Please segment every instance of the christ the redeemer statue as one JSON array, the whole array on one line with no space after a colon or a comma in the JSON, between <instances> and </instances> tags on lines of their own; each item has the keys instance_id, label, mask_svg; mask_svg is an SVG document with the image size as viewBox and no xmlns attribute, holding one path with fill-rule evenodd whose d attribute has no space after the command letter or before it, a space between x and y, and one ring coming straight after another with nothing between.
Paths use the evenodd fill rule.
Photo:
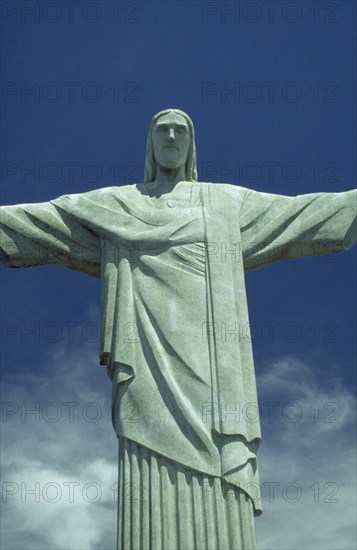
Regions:
<instances>
[{"instance_id":1,"label":"christ the redeemer statue","mask_svg":"<svg viewBox=\"0 0 357 550\"><path fill-rule=\"evenodd\" d=\"M355 240L356 196L354 191L339 193L316 193L293 197L258 192L235 185L198 182L193 123L181 110L169 109L155 115L149 128L144 183L104 188L80 194L65 195L46 203L6 206L1 209L2 263L10 267L56 264L99 277L102 281L102 335L100 360L113 382L113 422L119 445L118 549L189 550L251 550L255 548L254 515L259 515L261 507L256 455L261 436L257 411L257 397L252 351L249 338L236 338L237 327L249 326L244 273L277 261L318 254L341 252L349 248Z\"/></svg>"}]
</instances>

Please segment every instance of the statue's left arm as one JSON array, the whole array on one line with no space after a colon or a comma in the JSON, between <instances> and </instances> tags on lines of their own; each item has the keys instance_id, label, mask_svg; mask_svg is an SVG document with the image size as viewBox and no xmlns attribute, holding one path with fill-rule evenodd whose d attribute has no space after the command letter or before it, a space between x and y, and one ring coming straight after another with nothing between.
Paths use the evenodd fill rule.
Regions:
<instances>
[{"instance_id":1,"label":"statue's left arm","mask_svg":"<svg viewBox=\"0 0 357 550\"><path fill-rule=\"evenodd\" d=\"M291 197L248 190L241 208L240 224L241 228L242 247L245 270L253 270L278 261L308 256L341 252L348 249L355 243L357 236L356 214L357 210L357 190L338 193L315 193Z\"/></svg>"}]
</instances>

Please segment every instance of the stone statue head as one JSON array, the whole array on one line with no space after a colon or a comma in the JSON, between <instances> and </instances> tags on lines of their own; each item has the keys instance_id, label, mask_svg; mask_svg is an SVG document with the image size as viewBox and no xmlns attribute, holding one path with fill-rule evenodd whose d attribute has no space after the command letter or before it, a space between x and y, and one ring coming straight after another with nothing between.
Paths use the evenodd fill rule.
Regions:
<instances>
[{"instance_id":1,"label":"stone statue head","mask_svg":"<svg viewBox=\"0 0 357 550\"><path fill-rule=\"evenodd\" d=\"M147 183L153 181L156 175L156 161L154 152L153 133L159 119L172 113L179 115L185 119L188 129L190 138L185 166L185 177L186 181L197 181L197 168L196 151L194 135L194 127L191 118L184 112L178 109L166 109L155 114L150 124L147 141L147 146L145 167L144 182Z\"/></svg>"}]
</instances>

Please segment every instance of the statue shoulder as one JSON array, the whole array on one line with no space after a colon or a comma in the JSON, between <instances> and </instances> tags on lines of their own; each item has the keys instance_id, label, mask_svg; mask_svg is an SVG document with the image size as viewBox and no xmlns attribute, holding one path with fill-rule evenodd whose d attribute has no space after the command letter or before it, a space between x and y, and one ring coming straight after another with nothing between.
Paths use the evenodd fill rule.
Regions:
<instances>
[{"instance_id":1,"label":"statue shoulder","mask_svg":"<svg viewBox=\"0 0 357 550\"><path fill-rule=\"evenodd\" d=\"M69 194L63 195L51 202L57 201L61 199L67 199L72 202L76 202L81 199L88 200L99 203L107 202L111 198L119 196L123 198L132 196L136 188L136 183L131 185L115 186L109 186L88 191L81 193Z\"/></svg>"},{"instance_id":2,"label":"statue shoulder","mask_svg":"<svg viewBox=\"0 0 357 550\"><path fill-rule=\"evenodd\" d=\"M127 185L113 186L109 186L90 191L83 194L89 198L95 197L102 198L115 195L116 196L131 196L136 189L137 184L129 184Z\"/></svg>"}]
</instances>

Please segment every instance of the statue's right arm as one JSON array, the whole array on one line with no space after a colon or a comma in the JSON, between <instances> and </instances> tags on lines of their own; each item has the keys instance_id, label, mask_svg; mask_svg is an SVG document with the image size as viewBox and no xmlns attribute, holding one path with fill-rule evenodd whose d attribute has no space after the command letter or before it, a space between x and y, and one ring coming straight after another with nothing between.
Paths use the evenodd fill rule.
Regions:
<instances>
[{"instance_id":1,"label":"statue's right arm","mask_svg":"<svg viewBox=\"0 0 357 550\"><path fill-rule=\"evenodd\" d=\"M0 264L9 267L27 267L50 264L57 264L94 275L99 277L100 261L99 238L81 223L80 217L71 214L58 207L55 200L50 202L4 206L0 208Z\"/></svg>"}]
</instances>

